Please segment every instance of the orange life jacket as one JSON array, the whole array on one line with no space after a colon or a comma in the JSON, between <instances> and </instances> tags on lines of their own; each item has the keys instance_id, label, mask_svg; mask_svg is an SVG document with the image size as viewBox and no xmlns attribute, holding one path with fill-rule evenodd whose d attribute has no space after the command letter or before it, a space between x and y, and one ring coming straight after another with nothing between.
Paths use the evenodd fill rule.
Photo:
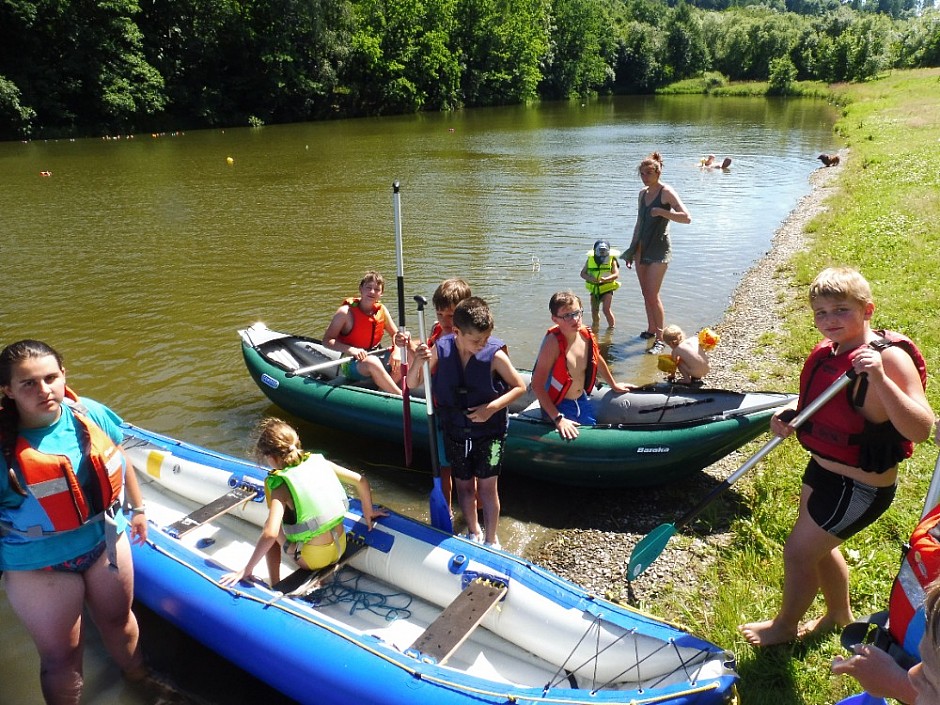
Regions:
<instances>
[{"instance_id":1,"label":"orange life jacket","mask_svg":"<svg viewBox=\"0 0 940 705\"><path fill-rule=\"evenodd\" d=\"M360 297L352 297L344 300L343 304L348 305L353 316L353 326L349 333L342 334L336 339L345 344L369 350L376 348L382 340L385 327L385 310L381 304L376 304L371 314L364 313L359 306Z\"/></svg>"},{"instance_id":2,"label":"orange life jacket","mask_svg":"<svg viewBox=\"0 0 940 705\"><path fill-rule=\"evenodd\" d=\"M548 329L547 333L554 335L558 343L559 354L554 364L547 386L552 402L556 405L564 399L573 383L573 381L567 366L566 354L568 343L558 325ZM579 333L589 344L587 365L585 371L584 389L589 393L595 385L597 374L597 361L600 355L597 343L590 329L582 325L579 329Z\"/></svg>"},{"instance_id":3,"label":"orange life jacket","mask_svg":"<svg viewBox=\"0 0 940 705\"><path fill-rule=\"evenodd\" d=\"M123 463L120 451L108 435L96 424L87 418L73 391L67 388L65 403L73 410L86 457L90 460L92 468L92 496L88 498L82 489L70 461L66 456L43 453L33 448L22 435L18 436L14 449L15 460L28 490L34 495L49 518L55 531L68 531L79 527L111 507L119 501L123 485Z\"/></svg>"},{"instance_id":4,"label":"orange life jacket","mask_svg":"<svg viewBox=\"0 0 940 705\"><path fill-rule=\"evenodd\" d=\"M888 628L895 640L911 655L919 654L919 643L925 629L924 605L926 587L940 576L940 506L937 506L924 517L912 533L906 553L892 589L890 599Z\"/></svg>"}]
</instances>

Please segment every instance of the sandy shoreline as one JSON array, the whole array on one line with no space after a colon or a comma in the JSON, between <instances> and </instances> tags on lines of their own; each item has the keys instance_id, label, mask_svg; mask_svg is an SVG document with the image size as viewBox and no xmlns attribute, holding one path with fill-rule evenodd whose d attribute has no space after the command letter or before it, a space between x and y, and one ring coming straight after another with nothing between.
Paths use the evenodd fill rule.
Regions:
<instances>
[{"instance_id":1,"label":"sandy shoreline","mask_svg":"<svg viewBox=\"0 0 940 705\"><path fill-rule=\"evenodd\" d=\"M631 602L655 613L655 599L662 594L689 589L695 591L716 576L705 576L716 559L716 548L729 539L724 526L716 526L709 535L683 535L675 537L657 561L631 585L626 580L626 565L636 542L659 524L674 520L693 507L697 500L742 464L747 457L736 451L688 481L672 487L614 491L586 491L571 502L572 512L564 526L536 545L528 546L527 557L601 595ZM818 169L810 175L811 192L802 198L774 234L771 249L744 275L720 324L716 328L722 340L712 355L711 371L706 379L710 386L750 390L769 389L765 377L753 370L771 370L777 361L767 352L754 356L760 336L783 329L778 312L790 302L799 301L804 294L793 286L790 258L805 246L805 225L826 209L825 200L833 193L835 180L842 166ZM741 360L747 360L748 373L742 372Z\"/></svg>"}]
</instances>

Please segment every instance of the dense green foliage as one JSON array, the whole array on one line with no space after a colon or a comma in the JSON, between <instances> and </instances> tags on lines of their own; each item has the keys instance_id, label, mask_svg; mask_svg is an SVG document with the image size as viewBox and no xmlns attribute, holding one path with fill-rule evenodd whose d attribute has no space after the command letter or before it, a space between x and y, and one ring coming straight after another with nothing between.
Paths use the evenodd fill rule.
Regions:
<instances>
[{"instance_id":1,"label":"dense green foliage","mask_svg":"<svg viewBox=\"0 0 940 705\"><path fill-rule=\"evenodd\" d=\"M690 4L660 0L349 0L141 0L0 0L0 139L298 121L338 116L374 115L565 98L611 92L651 92L671 82L717 72L723 81L768 81L771 93L788 94L795 81L865 81L889 69L940 65L940 11L920 8L907 0L871 0L842 4L833 0L792 0L755 5L725 0L699 0Z\"/></svg>"}]
</instances>

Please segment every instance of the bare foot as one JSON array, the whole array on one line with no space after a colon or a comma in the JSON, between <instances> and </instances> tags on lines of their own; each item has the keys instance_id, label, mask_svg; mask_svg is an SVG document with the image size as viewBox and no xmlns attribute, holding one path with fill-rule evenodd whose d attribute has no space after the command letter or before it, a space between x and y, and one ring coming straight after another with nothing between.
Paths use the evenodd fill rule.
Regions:
<instances>
[{"instance_id":1,"label":"bare foot","mask_svg":"<svg viewBox=\"0 0 940 705\"><path fill-rule=\"evenodd\" d=\"M778 625L775 620L764 621L739 625L738 629L749 643L758 647L764 647L791 642L797 638L797 630Z\"/></svg>"},{"instance_id":2,"label":"bare foot","mask_svg":"<svg viewBox=\"0 0 940 705\"><path fill-rule=\"evenodd\" d=\"M817 636L822 636L835 631L854 621L850 618L844 623L827 614L821 617L801 623L798 628L797 634L799 639L804 639Z\"/></svg>"}]
</instances>

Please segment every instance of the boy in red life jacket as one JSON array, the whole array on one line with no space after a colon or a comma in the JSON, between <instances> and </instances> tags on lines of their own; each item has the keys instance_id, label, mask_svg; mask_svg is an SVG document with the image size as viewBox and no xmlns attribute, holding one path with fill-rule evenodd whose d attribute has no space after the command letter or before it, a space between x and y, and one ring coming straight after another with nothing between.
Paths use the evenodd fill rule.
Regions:
<instances>
[{"instance_id":1,"label":"boy in red life jacket","mask_svg":"<svg viewBox=\"0 0 940 705\"><path fill-rule=\"evenodd\" d=\"M812 455L803 477L799 515L784 547L784 581L781 609L773 619L739 625L739 630L753 646L769 646L846 626L853 621L848 588L848 567L839 549L840 544L875 521L892 503L898 476L898 462L913 452L913 444L927 439L935 419L925 396L926 373L922 357L910 341L897 334L872 330L870 322L875 307L868 282L857 271L847 268L829 268L820 273L810 286L809 298L816 326L825 338L808 357L801 374L798 406L775 413L771 421L771 431L784 438L794 430L789 424L794 411L804 408L849 369L854 369L859 378L820 409L798 432L798 440ZM800 623L819 591L823 593L827 610L820 618Z\"/></svg>"},{"instance_id":2,"label":"boy in red life jacket","mask_svg":"<svg viewBox=\"0 0 940 705\"><path fill-rule=\"evenodd\" d=\"M582 324L583 308L579 297L570 291L559 291L550 298L549 307L555 325L549 329L542 342L532 375L532 386L545 417L553 422L561 437L569 441L578 438L578 425L594 425L596 420L589 396L599 375L617 392L623 393L631 390L632 386L615 381L606 362L599 352L596 340L591 330Z\"/></svg>"},{"instance_id":3,"label":"boy in red life jacket","mask_svg":"<svg viewBox=\"0 0 940 705\"><path fill-rule=\"evenodd\" d=\"M346 299L336 312L323 337L324 345L356 359L344 364L341 369L342 374L354 381L370 379L383 391L401 396L402 392L396 381L401 379L401 353L396 345L389 356L390 375L380 358L375 355L370 356L368 352L377 348L385 332L394 340L399 331L387 309L380 301L384 288L384 277L377 272L368 270L360 281L359 292L360 296Z\"/></svg>"},{"instance_id":4,"label":"boy in red life jacket","mask_svg":"<svg viewBox=\"0 0 940 705\"><path fill-rule=\"evenodd\" d=\"M504 350L503 342L491 336L494 323L489 307L481 298L472 297L461 302L454 311L454 335L443 336L431 347L421 342L416 351L416 358L423 362L409 368L408 384L416 386L422 382L424 360L428 360L432 377L431 382L437 414L443 429L444 442L457 486L458 499L471 539L499 547L497 533L500 508L497 485L502 463L502 453L508 427L507 407L525 393L526 385ZM478 517L478 498L483 512L485 537L481 532Z\"/></svg>"}]
</instances>

